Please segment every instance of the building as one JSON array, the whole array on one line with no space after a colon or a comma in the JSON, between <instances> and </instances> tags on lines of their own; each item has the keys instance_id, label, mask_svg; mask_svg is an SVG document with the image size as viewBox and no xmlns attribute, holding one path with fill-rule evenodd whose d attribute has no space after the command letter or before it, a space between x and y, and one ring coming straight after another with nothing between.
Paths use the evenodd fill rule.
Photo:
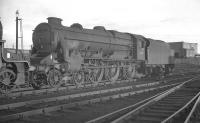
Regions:
<instances>
[{"instance_id":1,"label":"building","mask_svg":"<svg viewBox=\"0 0 200 123\"><path fill-rule=\"evenodd\" d=\"M174 50L174 54L175 58L182 58L195 57L195 56L197 53L197 49L198 45L197 43L193 43L179 42L172 42L168 43L170 46L170 48Z\"/></svg>"}]
</instances>

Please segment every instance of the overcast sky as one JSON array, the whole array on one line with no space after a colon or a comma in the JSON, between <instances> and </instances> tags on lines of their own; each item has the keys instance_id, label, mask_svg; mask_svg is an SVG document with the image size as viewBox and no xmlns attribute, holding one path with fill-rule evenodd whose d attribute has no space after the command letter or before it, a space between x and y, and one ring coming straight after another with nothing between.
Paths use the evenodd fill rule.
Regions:
<instances>
[{"instance_id":1,"label":"overcast sky","mask_svg":"<svg viewBox=\"0 0 200 123\"><path fill-rule=\"evenodd\" d=\"M43 22L47 22L46 18L51 16L56 17L62 18L63 20L62 25L69 26L74 23L78 23L82 24L84 28L92 28L98 25L105 26L106 29L115 30L123 32L128 32L136 34L144 35L145 37L162 40L167 41L165 42L181 41L197 43L200 45L200 0L0 0L0 14L1 20L3 24L4 30L4 37L7 41L6 43L6 47L12 47L15 43L15 11L19 10L21 19L23 17L24 46L26 49L29 48L32 43L32 31L39 23Z\"/></svg>"}]
</instances>

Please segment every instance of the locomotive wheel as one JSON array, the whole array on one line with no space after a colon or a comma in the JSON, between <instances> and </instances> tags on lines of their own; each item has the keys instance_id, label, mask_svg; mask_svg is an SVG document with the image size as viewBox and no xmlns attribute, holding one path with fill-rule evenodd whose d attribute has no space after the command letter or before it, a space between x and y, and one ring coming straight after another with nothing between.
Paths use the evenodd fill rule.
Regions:
<instances>
[{"instance_id":1,"label":"locomotive wheel","mask_svg":"<svg viewBox=\"0 0 200 123\"><path fill-rule=\"evenodd\" d=\"M78 86L79 86L84 83L84 72L80 72L82 71L78 72L75 72L72 77L72 80L74 83L75 84Z\"/></svg>"},{"instance_id":2,"label":"locomotive wheel","mask_svg":"<svg viewBox=\"0 0 200 123\"><path fill-rule=\"evenodd\" d=\"M59 86L61 78L61 72L59 70L55 69L51 69L48 73L48 79L47 77L48 83L51 87L55 87Z\"/></svg>"},{"instance_id":3,"label":"locomotive wheel","mask_svg":"<svg viewBox=\"0 0 200 123\"><path fill-rule=\"evenodd\" d=\"M126 71L127 69L126 73L127 71L127 79L131 79L132 77L133 70L134 70L130 64L128 67L127 65Z\"/></svg>"},{"instance_id":4,"label":"locomotive wheel","mask_svg":"<svg viewBox=\"0 0 200 123\"><path fill-rule=\"evenodd\" d=\"M99 69L96 71L98 71L96 75L96 82L98 82L102 81L103 76L104 72L104 69L102 68L98 68L100 69L96 68Z\"/></svg>"},{"instance_id":5,"label":"locomotive wheel","mask_svg":"<svg viewBox=\"0 0 200 123\"><path fill-rule=\"evenodd\" d=\"M104 73L104 68L96 68L94 71L94 72L91 77L92 79L93 77L93 82L97 83L101 81L102 81L102 80ZM98 61L98 63L96 63L96 66L103 66L103 65L102 61Z\"/></svg>"},{"instance_id":6,"label":"locomotive wheel","mask_svg":"<svg viewBox=\"0 0 200 123\"><path fill-rule=\"evenodd\" d=\"M92 69L89 73L89 81L93 83L95 83L97 80L96 75L97 77L97 73L98 71L94 69Z\"/></svg>"},{"instance_id":7,"label":"locomotive wheel","mask_svg":"<svg viewBox=\"0 0 200 123\"><path fill-rule=\"evenodd\" d=\"M31 80L32 80L31 84L34 89L40 89L42 86L47 84L47 78L45 73L41 72L34 72L33 74L32 72L32 76Z\"/></svg>"},{"instance_id":8,"label":"locomotive wheel","mask_svg":"<svg viewBox=\"0 0 200 123\"><path fill-rule=\"evenodd\" d=\"M85 75L85 82L88 83L94 83L95 79L95 76L93 71L89 69L87 73Z\"/></svg>"},{"instance_id":9,"label":"locomotive wheel","mask_svg":"<svg viewBox=\"0 0 200 123\"><path fill-rule=\"evenodd\" d=\"M114 67L110 68L110 80L112 81L116 81L118 78L120 69L121 68L117 67L112 68Z\"/></svg>"},{"instance_id":10,"label":"locomotive wheel","mask_svg":"<svg viewBox=\"0 0 200 123\"><path fill-rule=\"evenodd\" d=\"M8 69L6 69L0 72L0 90L1 88L0 92L2 93L6 93L10 91L14 86L14 82L16 79L16 74L12 71Z\"/></svg>"},{"instance_id":11,"label":"locomotive wheel","mask_svg":"<svg viewBox=\"0 0 200 123\"><path fill-rule=\"evenodd\" d=\"M127 67L123 67L123 79L127 80L129 78L129 74L128 69Z\"/></svg>"},{"instance_id":12,"label":"locomotive wheel","mask_svg":"<svg viewBox=\"0 0 200 123\"><path fill-rule=\"evenodd\" d=\"M129 68L131 75L130 73L130 77L131 79L135 77L136 71L135 70L135 66L131 66L131 71Z\"/></svg>"},{"instance_id":13,"label":"locomotive wheel","mask_svg":"<svg viewBox=\"0 0 200 123\"><path fill-rule=\"evenodd\" d=\"M109 81L111 77L110 74L110 68L105 68L105 69L104 72L105 70L104 76L105 74L105 80Z\"/></svg>"},{"instance_id":14,"label":"locomotive wheel","mask_svg":"<svg viewBox=\"0 0 200 123\"><path fill-rule=\"evenodd\" d=\"M129 66L124 67L123 70L123 78L127 80L128 79L130 79L134 77L135 75L135 71L134 66L129 65Z\"/></svg>"},{"instance_id":15,"label":"locomotive wheel","mask_svg":"<svg viewBox=\"0 0 200 123\"><path fill-rule=\"evenodd\" d=\"M113 67L111 68L105 68L105 79L109 81L116 81L118 79L119 75L120 68L118 67Z\"/></svg>"}]
</instances>

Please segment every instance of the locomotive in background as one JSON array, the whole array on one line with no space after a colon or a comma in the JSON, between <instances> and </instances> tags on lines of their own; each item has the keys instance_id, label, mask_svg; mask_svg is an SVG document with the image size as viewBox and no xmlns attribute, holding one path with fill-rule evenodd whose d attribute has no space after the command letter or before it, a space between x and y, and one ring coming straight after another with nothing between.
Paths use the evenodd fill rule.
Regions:
<instances>
[{"instance_id":1,"label":"locomotive in background","mask_svg":"<svg viewBox=\"0 0 200 123\"><path fill-rule=\"evenodd\" d=\"M29 73L29 65L28 61L25 61L25 60L21 58L19 54L11 54L7 52L6 51L4 47L5 40L1 40L3 39L3 28L0 20L0 93L6 93L8 90L12 90L11 89L21 85L27 84L29 81L28 77Z\"/></svg>"},{"instance_id":2,"label":"locomotive in background","mask_svg":"<svg viewBox=\"0 0 200 123\"><path fill-rule=\"evenodd\" d=\"M133 34L127 33L123 33L112 30L107 30L101 26L97 26L92 29L84 29L81 25L77 23L73 24L69 27L63 26L60 18L50 17L48 19L48 23L42 23L36 26L32 36L33 44L30 61L31 65L30 70L31 74L31 78L34 88L38 89L44 85L49 85L53 87L57 87L64 83L78 86L83 85L89 83L96 84L100 82L114 82L117 80L130 80L136 78L140 78L146 76L162 76L167 74L171 72L173 68L173 63L171 59L173 56L172 52L168 44L163 41L148 39L140 35Z\"/></svg>"}]
</instances>

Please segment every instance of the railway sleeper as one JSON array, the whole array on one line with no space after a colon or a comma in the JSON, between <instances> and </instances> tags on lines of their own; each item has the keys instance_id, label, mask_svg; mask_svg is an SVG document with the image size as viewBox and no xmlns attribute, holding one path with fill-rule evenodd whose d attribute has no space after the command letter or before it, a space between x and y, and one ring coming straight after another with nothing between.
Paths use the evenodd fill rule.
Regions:
<instances>
[{"instance_id":1,"label":"railway sleeper","mask_svg":"<svg viewBox=\"0 0 200 123\"><path fill-rule=\"evenodd\" d=\"M180 104L176 104L172 103L174 104L161 103L157 103L156 105L158 106L165 107L177 107L177 108L181 106Z\"/></svg>"},{"instance_id":2,"label":"railway sleeper","mask_svg":"<svg viewBox=\"0 0 200 123\"><path fill-rule=\"evenodd\" d=\"M188 91L179 93L177 92L176 94L176 92L171 95L173 96L177 96L175 97L179 96L181 97L184 96L191 96L196 93L198 93L198 91Z\"/></svg>"},{"instance_id":3,"label":"railway sleeper","mask_svg":"<svg viewBox=\"0 0 200 123\"><path fill-rule=\"evenodd\" d=\"M25 122L26 123L26 122L30 123L34 123L39 122L39 119L26 117L21 117L23 118L19 118L18 121L21 122ZM14 119L14 121L15 121L15 120Z\"/></svg>"},{"instance_id":4,"label":"railway sleeper","mask_svg":"<svg viewBox=\"0 0 200 123\"><path fill-rule=\"evenodd\" d=\"M175 104L176 105L184 105L184 102L182 101L177 101L179 102L175 101L176 102L172 101L166 100L162 100L157 103L162 103L171 105Z\"/></svg>"},{"instance_id":5,"label":"railway sleeper","mask_svg":"<svg viewBox=\"0 0 200 123\"><path fill-rule=\"evenodd\" d=\"M173 97L169 96L171 97L166 98L167 100L172 101L178 101L185 100L189 98L192 98L187 96L183 97Z\"/></svg>"},{"instance_id":6,"label":"railway sleeper","mask_svg":"<svg viewBox=\"0 0 200 123\"><path fill-rule=\"evenodd\" d=\"M185 96L185 99L173 99L167 98L160 101L175 103L180 103L188 100ZM189 97L189 99L190 99L190 98Z\"/></svg>"},{"instance_id":7,"label":"railway sleeper","mask_svg":"<svg viewBox=\"0 0 200 123\"><path fill-rule=\"evenodd\" d=\"M160 123L160 121L164 118L158 117L151 117L141 116L136 117L138 118L130 119L132 121L130 123L134 122L135 123Z\"/></svg>"},{"instance_id":8,"label":"railway sleeper","mask_svg":"<svg viewBox=\"0 0 200 123\"><path fill-rule=\"evenodd\" d=\"M153 112L146 110L148 111L146 111L141 114L142 116L151 117L160 117L164 118L168 117L171 113L171 112L168 113L164 112L166 113L157 112Z\"/></svg>"},{"instance_id":9,"label":"railway sleeper","mask_svg":"<svg viewBox=\"0 0 200 123\"><path fill-rule=\"evenodd\" d=\"M177 99L181 99L185 97L189 97L195 95L193 94L189 94L191 95L186 94L182 94L181 95L179 94L178 94L174 95L176 94L172 94L168 96L165 98ZM186 92L189 93L191 92Z\"/></svg>"},{"instance_id":10,"label":"railway sleeper","mask_svg":"<svg viewBox=\"0 0 200 123\"><path fill-rule=\"evenodd\" d=\"M190 123L199 123L200 121L200 114L199 117L193 118L192 117L190 121L192 122Z\"/></svg>"},{"instance_id":11,"label":"railway sleeper","mask_svg":"<svg viewBox=\"0 0 200 123\"><path fill-rule=\"evenodd\" d=\"M200 122L200 104L196 107L195 111L196 110L191 118L190 122L191 121L193 123L193 122L196 123Z\"/></svg>"},{"instance_id":12,"label":"railway sleeper","mask_svg":"<svg viewBox=\"0 0 200 123\"><path fill-rule=\"evenodd\" d=\"M172 107L165 107L154 105L150 107L150 108L158 110L166 110L173 111L177 111L178 108Z\"/></svg>"},{"instance_id":13,"label":"railway sleeper","mask_svg":"<svg viewBox=\"0 0 200 123\"><path fill-rule=\"evenodd\" d=\"M192 92L186 92L181 94L173 93L171 94L166 97L167 98L171 98L169 97L174 98L182 98L186 96L192 96L196 93L197 93L199 92L192 93L194 92L190 93Z\"/></svg>"},{"instance_id":14,"label":"railway sleeper","mask_svg":"<svg viewBox=\"0 0 200 123\"><path fill-rule=\"evenodd\" d=\"M40 115L35 115L28 117L27 117L23 119L20 120L30 123L41 123L43 119L43 121L47 120L46 121L53 117L53 115L49 114L42 114Z\"/></svg>"},{"instance_id":15,"label":"railway sleeper","mask_svg":"<svg viewBox=\"0 0 200 123\"><path fill-rule=\"evenodd\" d=\"M159 110L150 108L146 110L153 113L158 113L156 112L162 113L166 113L171 114L175 112L172 110Z\"/></svg>"},{"instance_id":16,"label":"railway sleeper","mask_svg":"<svg viewBox=\"0 0 200 123\"><path fill-rule=\"evenodd\" d=\"M175 91L177 92L172 93L175 95L185 95L189 94L189 95L193 93L196 93L200 90L198 89L190 89L186 88L188 89L184 88L180 88L182 89Z\"/></svg>"},{"instance_id":17,"label":"railway sleeper","mask_svg":"<svg viewBox=\"0 0 200 123\"><path fill-rule=\"evenodd\" d=\"M187 96L189 97L194 95L194 93L188 92L187 93L179 95L173 95L173 94L168 97L175 98L183 98Z\"/></svg>"}]
</instances>

